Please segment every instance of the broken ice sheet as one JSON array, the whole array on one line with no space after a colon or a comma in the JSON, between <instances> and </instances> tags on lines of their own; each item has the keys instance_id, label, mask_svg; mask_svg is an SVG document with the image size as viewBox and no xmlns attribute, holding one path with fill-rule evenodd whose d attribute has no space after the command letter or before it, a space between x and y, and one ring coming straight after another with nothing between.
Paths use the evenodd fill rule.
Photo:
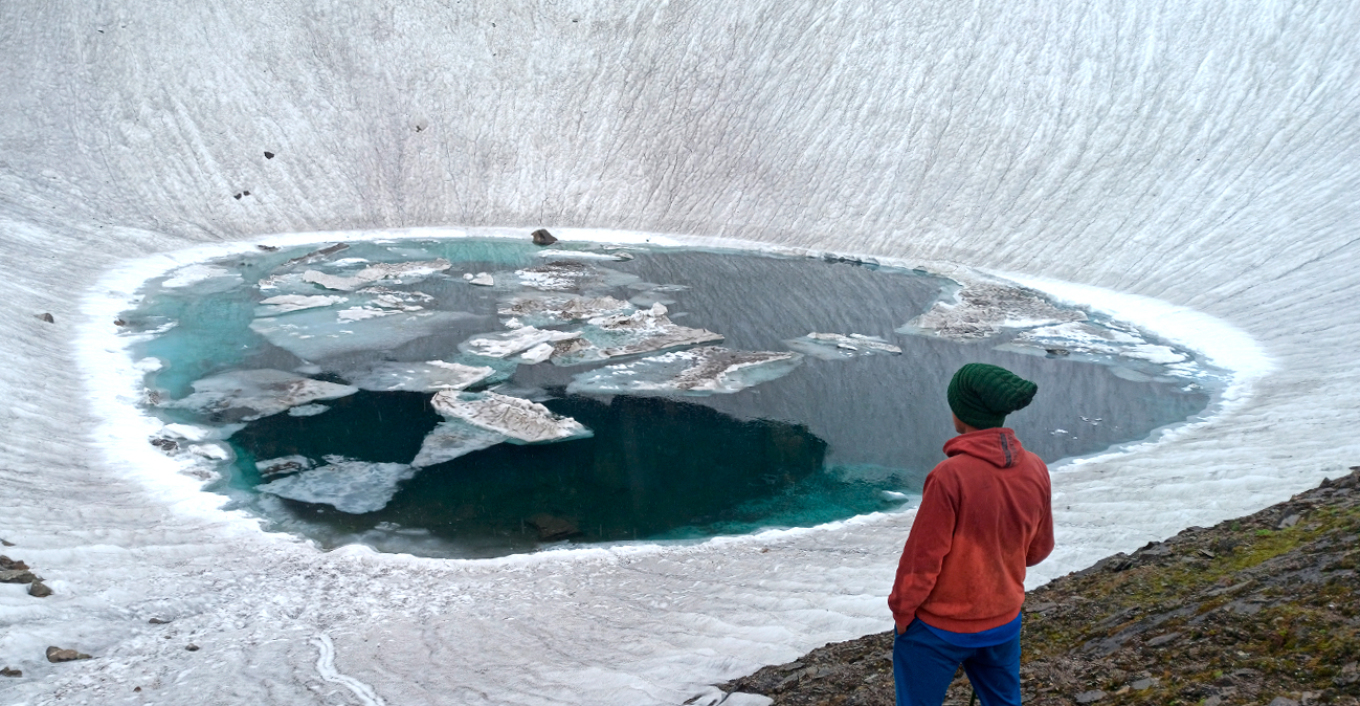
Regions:
<instances>
[{"instance_id":1,"label":"broken ice sheet","mask_svg":"<svg viewBox=\"0 0 1360 706\"><path fill-rule=\"evenodd\" d=\"M1063 324L1041 327L1021 332L1007 347L1015 349L1027 348L1031 351L1039 350L1048 353L1073 353L1102 356L1115 356L1147 362L1156 365L1170 365L1187 361L1189 356L1168 346L1148 342L1141 334L1133 330L1087 322L1071 322Z\"/></svg>"},{"instance_id":2,"label":"broken ice sheet","mask_svg":"<svg viewBox=\"0 0 1360 706\"><path fill-rule=\"evenodd\" d=\"M284 371L269 369L226 372L192 382L194 392L182 399L169 402L163 406L191 410L224 422L249 421L268 416L319 400L335 399L353 394L358 391L357 387L315 380Z\"/></svg>"},{"instance_id":3,"label":"broken ice sheet","mask_svg":"<svg viewBox=\"0 0 1360 706\"><path fill-rule=\"evenodd\" d=\"M382 510L397 492L399 484L415 475L416 469L407 464L389 463L373 463L331 455L324 458L328 465L299 472L257 487L258 491L298 501L331 505L341 512L352 514L360 514Z\"/></svg>"},{"instance_id":4,"label":"broken ice sheet","mask_svg":"<svg viewBox=\"0 0 1360 706\"><path fill-rule=\"evenodd\" d=\"M358 371L343 373L343 377L358 388L373 391L397 391L430 392L447 389L460 390L486 380L497 372L490 366L472 366L438 360L426 362L383 362Z\"/></svg>"},{"instance_id":5,"label":"broken ice sheet","mask_svg":"<svg viewBox=\"0 0 1360 706\"><path fill-rule=\"evenodd\" d=\"M639 280L637 276L606 268L597 267L584 262L572 261L556 261L540 266L516 270L514 274L522 286L545 291L574 291L583 293L592 290L624 286Z\"/></svg>"},{"instance_id":6,"label":"broken ice sheet","mask_svg":"<svg viewBox=\"0 0 1360 706\"><path fill-rule=\"evenodd\" d=\"M577 332L540 329L530 326L524 326L510 331L483 334L473 337L458 345L460 350L471 355L502 359L525 351L544 343L550 343L578 338L581 334Z\"/></svg>"},{"instance_id":7,"label":"broken ice sheet","mask_svg":"<svg viewBox=\"0 0 1360 706\"><path fill-rule=\"evenodd\" d=\"M784 341L791 349L816 358L827 360L836 360L876 354L900 355L902 351L900 347L888 343L879 337L856 334L844 335L840 334L811 332L805 336Z\"/></svg>"},{"instance_id":8,"label":"broken ice sheet","mask_svg":"<svg viewBox=\"0 0 1360 706\"><path fill-rule=\"evenodd\" d=\"M507 441L509 437L496 431L485 429L456 418L446 420L435 427L424 439L420 450L410 465L416 468L421 468L446 462L479 450Z\"/></svg>"},{"instance_id":9,"label":"broken ice sheet","mask_svg":"<svg viewBox=\"0 0 1360 706\"><path fill-rule=\"evenodd\" d=\"M471 313L438 311L395 311L363 307L337 311L330 309L310 309L276 317L258 318L249 327L273 344L290 352L304 360L313 361L356 351L388 350L437 332L457 322L479 317Z\"/></svg>"},{"instance_id":10,"label":"broken ice sheet","mask_svg":"<svg viewBox=\"0 0 1360 706\"><path fill-rule=\"evenodd\" d=\"M1085 320L1087 315L1078 310L1060 308L1052 304L1038 291L1019 286L996 283L975 283L966 285L958 292L954 301L938 301L928 310L896 331L905 334L928 334L950 339L964 340L986 338L1006 329L1018 329Z\"/></svg>"},{"instance_id":11,"label":"broken ice sheet","mask_svg":"<svg viewBox=\"0 0 1360 706\"><path fill-rule=\"evenodd\" d=\"M694 395L703 395L717 393L730 394L786 375L800 364L803 356L799 353L738 351L711 346L650 356L634 362L613 365L576 375L566 390L570 393L620 394L626 393L650 394L680 393Z\"/></svg>"},{"instance_id":12,"label":"broken ice sheet","mask_svg":"<svg viewBox=\"0 0 1360 706\"><path fill-rule=\"evenodd\" d=\"M294 417L305 417L316 416L330 410L330 407L320 404L308 404L288 409L288 415Z\"/></svg>"},{"instance_id":13,"label":"broken ice sheet","mask_svg":"<svg viewBox=\"0 0 1360 706\"><path fill-rule=\"evenodd\" d=\"M302 280L330 289L344 291L351 291L365 285L382 281L395 282L408 282L417 281L429 275L449 269L452 265L449 261L441 259L430 261L424 261L389 263L377 263L370 265L350 276L330 274L316 270L308 270L303 273Z\"/></svg>"},{"instance_id":14,"label":"broken ice sheet","mask_svg":"<svg viewBox=\"0 0 1360 706\"><path fill-rule=\"evenodd\" d=\"M631 313L635 308L627 302L608 296L592 298L568 293L547 293L527 292L505 299L498 308L498 314L503 317L511 317L521 325L540 327L562 325L604 316Z\"/></svg>"},{"instance_id":15,"label":"broken ice sheet","mask_svg":"<svg viewBox=\"0 0 1360 706\"><path fill-rule=\"evenodd\" d=\"M185 289L194 294L208 294L228 291L244 283L239 273L218 266L203 264L193 264L175 270L159 285L164 289Z\"/></svg>"},{"instance_id":16,"label":"broken ice sheet","mask_svg":"<svg viewBox=\"0 0 1360 706\"><path fill-rule=\"evenodd\" d=\"M721 342L723 335L702 329L684 327L673 323L666 315L667 307L658 303L647 309L625 314L592 318L581 331L581 336L586 345L569 346L561 345L552 362L559 365L574 365L619 357L649 353L675 348Z\"/></svg>"},{"instance_id":17,"label":"broken ice sheet","mask_svg":"<svg viewBox=\"0 0 1360 706\"><path fill-rule=\"evenodd\" d=\"M283 294L269 297L261 301L254 313L255 316L269 316L283 314L313 308L327 307L347 301L344 296Z\"/></svg>"},{"instance_id":18,"label":"broken ice sheet","mask_svg":"<svg viewBox=\"0 0 1360 706\"><path fill-rule=\"evenodd\" d=\"M444 417L461 420L477 427L504 435L511 441L534 443L560 441L591 436L592 432L574 419L555 414L542 405L531 401L490 392L478 393L460 393L452 391L435 393L430 405Z\"/></svg>"},{"instance_id":19,"label":"broken ice sheet","mask_svg":"<svg viewBox=\"0 0 1360 706\"><path fill-rule=\"evenodd\" d=\"M255 461L256 468L261 476L277 476L312 469L315 465L314 461L307 457L299 455L290 455L286 456Z\"/></svg>"}]
</instances>

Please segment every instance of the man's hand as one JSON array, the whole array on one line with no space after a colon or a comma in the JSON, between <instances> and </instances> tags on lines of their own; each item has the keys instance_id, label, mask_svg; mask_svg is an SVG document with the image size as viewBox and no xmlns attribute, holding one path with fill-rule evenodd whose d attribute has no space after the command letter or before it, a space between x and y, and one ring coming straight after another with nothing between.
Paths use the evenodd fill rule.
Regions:
<instances>
[{"instance_id":1,"label":"man's hand","mask_svg":"<svg viewBox=\"0 0 1360 706\"><path fill-rule=\"evenodd\" d=\"M901 635L905 633L908 626L895 623L895 635Z\"/></svg>"}]
</instances>

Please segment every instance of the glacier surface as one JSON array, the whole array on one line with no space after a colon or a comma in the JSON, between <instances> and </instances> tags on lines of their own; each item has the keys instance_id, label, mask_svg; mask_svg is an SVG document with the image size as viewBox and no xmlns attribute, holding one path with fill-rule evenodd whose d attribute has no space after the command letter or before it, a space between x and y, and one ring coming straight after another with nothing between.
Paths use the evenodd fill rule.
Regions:
<instances>
[{"instance_id":1,"label":"glacier surface","mask_svg":"<svg viewBox=\"0 0 1360 706\"><path fill-rule=\"evenodd\" d=\"M140 375L115 321L147 278L166 276L187 294L236 284L196 265L210 257L273 247L421 233L519 237L544 225L565 243L732 243L897 262L963 278L974 269L1118 316L1234 372L1210 418L1053 469L1059 550L1030 574L1030 586L1184 528L1250 512L1360 464L1360 374L1353 353L1360 340L1360 6L1335 0L1304 4L1015 2L985 6L935 0L890 6L866 2L498 3L379 2L356 4L201 2L115 5L63 1L0 4L0 242L0 289L11 315L3 350L0 538L48 579L52 598L0 593L0 662L25 674L0 683L4 703L159 703L568 704L714 704L712 684L832 641L888 628L884 598L913 512L871 515L825 526L684 544L627 544L476 561L421 559L352 547L327 553L229 509L184 464L147 444L161 425L135 412ZM78 648L96 659L52 666L41 657L47 644ZM525 276L549 291L568 278L561 266ZM350 329L336 320L336 337L308 355L334 355ZM293 267L324 270L325 255Z\"/></svg>"}]
</instances>

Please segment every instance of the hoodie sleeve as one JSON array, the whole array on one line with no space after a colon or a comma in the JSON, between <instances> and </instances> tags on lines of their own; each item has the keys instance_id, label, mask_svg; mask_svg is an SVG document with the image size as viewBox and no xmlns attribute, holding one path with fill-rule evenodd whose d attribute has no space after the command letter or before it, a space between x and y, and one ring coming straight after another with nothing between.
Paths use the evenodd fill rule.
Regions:
<instances>
[{"instance_id":1,"label":"hoodie sleeve","mask_svg":"<svg viewBox=\"0 0 1360 706\"><path fill-rule=\"evenodd\" d=\"M1035 566L1049 556L1055 545L1051 497L1051 488L1045 486L1043 505L1040 509L1039 524L1026 552L1026 567ZM1046 470L1044 479L1047 480Z\"/></svg>"},{"instance_id":2,"label":"hoodie sleeve","mask_svg":"<svg viewBox=\"0 0 1360 706\"><path fill-rule=\"evenodd\" d=\"M925 481L922 500L901 556L893 589L888 600L895 622L898 626L906 626L914 619L917 609L933 590L945 557L951 549L957 517L958 489L946 480L942 481L938 473L932 472Z\"/></svg>"}]
</instances>

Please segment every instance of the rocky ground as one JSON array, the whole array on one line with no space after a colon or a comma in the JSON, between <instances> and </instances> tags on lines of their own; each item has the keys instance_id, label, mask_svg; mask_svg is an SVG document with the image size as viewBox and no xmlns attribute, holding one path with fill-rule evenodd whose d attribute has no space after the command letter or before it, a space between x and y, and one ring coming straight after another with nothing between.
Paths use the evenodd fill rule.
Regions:
<instances>
[{"instance_id":1,"label":"rocky ground","mask_svg":"<svg viewBox=\"0 0 1360 706\"><path fill-rule=\"evenodd\" d=\"M1277 706L1318 703L1360 706L1360 583L1356 571L1360 555L1360 466L1353 473L1255 514L1208 528L1191 527L1165 542L1149 544L1130 555L1118 554L1031 592L1026 600L1021 677L1025 703L1040 706L1082 704L1259 704ZM778 706L863 706L892 704L891 635L887 632L819 648L795 662L766 668L720 687L726 691L765 694ZM945 703L967 705L973 692L960 672Z\"/></svg>"}]
</instances>

